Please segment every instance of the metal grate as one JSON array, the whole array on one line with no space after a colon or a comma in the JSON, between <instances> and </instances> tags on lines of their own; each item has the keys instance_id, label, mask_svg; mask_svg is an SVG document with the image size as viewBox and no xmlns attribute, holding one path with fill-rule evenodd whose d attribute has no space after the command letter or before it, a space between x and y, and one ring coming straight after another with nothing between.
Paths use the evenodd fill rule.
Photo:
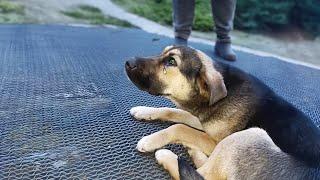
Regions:
<instances>
[{"instance_id":1,"label":"metal grate","mask_svg":"<svg viewBox=\"0 0 320 180\"><path fill-rule=\"evenodd\" d=\"M124 60L134 55L150 55L159 52L166 45L171 43L170 39L133 29L91 28L35 25L1 25L0 30L0 179L169 179L168 174L157 165L153 154L140 154L135 149L136 143L142 137L170 125L157 122L153 123L147 123L135 121L129 116L128 111L131 107L139 105L158 106L173 106L167 101L158 97L153 97L137 89L126 79L123 67ZM239 60L233 64L255 75L264 81L276 91L305 112L318 124L320 120L320 71L279 61L273 58L259 57L238 52ZM198 44L192 44L210 54L213 47ZM186 155L181 146L169 146L175 153Z\"/></svg>"}]
</instances>

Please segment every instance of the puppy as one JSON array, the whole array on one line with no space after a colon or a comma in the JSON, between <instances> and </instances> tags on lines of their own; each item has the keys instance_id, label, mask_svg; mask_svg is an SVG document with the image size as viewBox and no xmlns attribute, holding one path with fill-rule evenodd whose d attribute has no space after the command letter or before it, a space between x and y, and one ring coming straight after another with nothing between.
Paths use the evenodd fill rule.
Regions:
<instances>
[{"instance_id":1,"label":"puppy","mask_svg":"<svg viewBox=\"0 0 320 180\"><path fill-rule=\"evenodd\" d=\"M155 120L172 121L178 123L168 128L142 138L138 143L137 148L140 152L151 152L171 143L179 143L189 148L189 153L198 169L198 174L184 163L178 163L177 156L168 150L160 150L156 152L156 158L169 172L174 179L193 177L209 179L252 179L259 178L268 179L272 177L279 179L316 179L320 178L319 172L320 154L320 131L310 119L292 105L277 95L268 87L256 78L234 67L214 61L202 52L193 48L181 46L170 46L165 48L160 55L151 57L138 57L126 62L125 67L129 79L140 89L148 92L153 95L163 96L171 100L178 109L164 107L158 108L138 106L133 108L129 111L135 119L150 121Z\"/></svg>"}]
</instances>

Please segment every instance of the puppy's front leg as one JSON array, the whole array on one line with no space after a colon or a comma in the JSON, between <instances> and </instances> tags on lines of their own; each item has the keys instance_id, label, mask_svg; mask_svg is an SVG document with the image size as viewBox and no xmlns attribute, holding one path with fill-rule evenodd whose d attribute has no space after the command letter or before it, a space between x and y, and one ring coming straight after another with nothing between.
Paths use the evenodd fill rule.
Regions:
<instances>
[{"instance_id":1,"label":"puppy's front leg","mask_svg":"<svg viewBox=\"0 0 320 180\"><path fill-rule=\"evenodd\" d=\"M167 128L152 134L144 137L139 141L137 145L137 149L141 152L151 152L164 146L168 144L173 144L171 143L180 144L192 149L199 150L209 156L215 147L216 143L210 136L203 132L182 124L176 124Z\"/></svg>"},{"instance_id":2,"label":"puppy's front leg","mask_svg":"<svg viewBox=\"0 0 320 180\"><path fill-rule=\"evenodd\" d=\"M203 130L202 126L198 118L194 116L190 113L186 111L180 109L163 107L159 108L150 107L142 106L139 106L131 108L130 113L133 117L139 120L144 120L148 121L157 120L170 121L178 123L182 123L190 126L200 130Z\"/></svg>"}]
</instances>

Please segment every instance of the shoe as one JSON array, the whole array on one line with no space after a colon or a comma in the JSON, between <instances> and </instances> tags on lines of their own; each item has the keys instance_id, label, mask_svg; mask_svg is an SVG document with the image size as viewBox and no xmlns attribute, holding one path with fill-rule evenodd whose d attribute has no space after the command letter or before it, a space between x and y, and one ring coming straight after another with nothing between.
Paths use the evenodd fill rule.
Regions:
<instances>
[{"instance_id":1,"label":"shoe","mask_svg":"<svg viewBox=\"0 0 320 180\"><path fill-rule=\"evenodd\" d=\"M182 38L178 37L175 37L174 41L174 45L183 46L187 46L188 44L188 43L187 39Z\"/></svg>"},{"instance_id":2,"label":"shoe","mask_svg":"<svg viewBox=\"0 0 320 180\"><path fill-rule=\"evenodd\" d=\"M232 49L231 47L231 43L229 42L221 42L217 41L215 45L215 53L220 57L226 60L231 61L235 61L236 59L236 55Z\"/></svg>"}]
</instances>

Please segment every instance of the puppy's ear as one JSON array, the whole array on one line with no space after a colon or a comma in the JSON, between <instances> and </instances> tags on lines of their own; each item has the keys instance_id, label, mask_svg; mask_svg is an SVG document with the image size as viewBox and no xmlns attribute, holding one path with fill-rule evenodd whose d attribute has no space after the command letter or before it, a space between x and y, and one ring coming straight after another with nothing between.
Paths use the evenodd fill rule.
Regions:
<instances>
[{"instance_id":1,"label":"puppy's ear","mask_svg":"<svg viewBox=\"0 0 320 180\"><path fill-rule=\"evenodd\" d=\"M162 53L164 53L173 48L177 46L174 45L168 45L170 46L166 46L163 50Z\"/></svg>"},{"instance_id":2,"label":"puppy's ear","mask_svg":"<svg viewBox=\"0 0 320 180\"><path fill-rule=\"evenodd\" d=\"M208 85L210 94L210 101L209 105L211 105L217 102L227 96L227 91L224 83L223 78L220 73L214 74L213 75L211 74L206 73L206 77L207 81L206 81Z\"/></svg>"},{"instance_id":3,"label":"puppy's ear","mask_svg":"<svg viewBox=\"0 0 320 180\"><path fill-rule=\"evenodd\" d=\"M175 46L173 45L168 45L170 46L166 46L163 50L163 52L167 51Z\"/></svg>"},{"instance_id":4,"label":"puppy's ear","mask_svg":"<svg viewBox=\"0 0 320 180\"><path fill-rule=\"evenodd\" d=\"M202 66L200 70L198 85L200 88L200 94L205 94L209 99L209 105L212 105L227 96L227 90L222 76L214 67L212 61L212 59L208 57L208 56L201 52L200 56L198 53L200 60L201 58Z\"/></svg>"}]
</instances>

